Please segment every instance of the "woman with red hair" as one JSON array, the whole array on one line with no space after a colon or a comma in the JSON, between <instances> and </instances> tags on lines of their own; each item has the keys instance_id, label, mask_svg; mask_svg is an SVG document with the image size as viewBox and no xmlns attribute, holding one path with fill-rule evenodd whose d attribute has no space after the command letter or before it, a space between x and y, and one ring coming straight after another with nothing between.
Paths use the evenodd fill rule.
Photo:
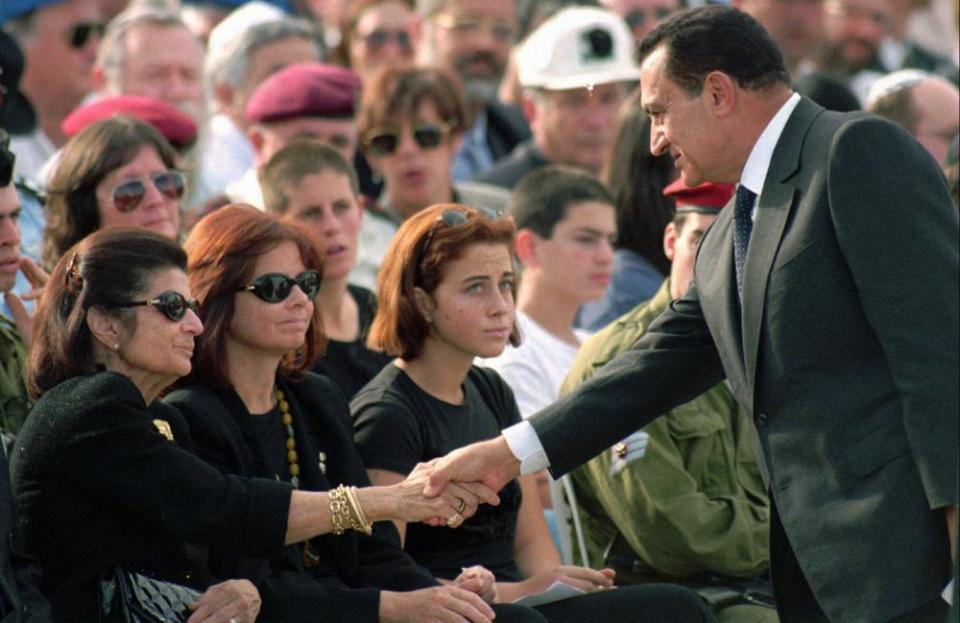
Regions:
<instances>
[{"instance_id":1,"label":"woman with red hair","mask_svg":"<svg viewBox=\"0 0 960 623\"><path fill-rule=\"evenodd\" d=\"M199 316L205 320L205 333L197 339L193 371L185 385L164 399L186 416L196 452L225 473L289 481L296 490L330 492L331 497L340 496L345 512L333 532L287 548L283 556L270 559L245 557L233 548L211 549L211 568L254 580L263 597L262 618L289 623L324 620L363 623L459 620L488 623L495 614L474 592L481 589L475 580L464 579L459 586L443 586L399 548L396 533L388 518L413 522L475 511L479 497L494 502L496 497L483 486L457 487L445 500L427 500L421 495L425 481L416 469L412 479L386 487L371 487L352 441L347 400L330 379L308 372L323 349L325 339L315 298L319 290L322 268L321 254L308 230L245 205L225 206L201 220L186 241L190 288L199 301Z\"/></svg>"}]
</instances>

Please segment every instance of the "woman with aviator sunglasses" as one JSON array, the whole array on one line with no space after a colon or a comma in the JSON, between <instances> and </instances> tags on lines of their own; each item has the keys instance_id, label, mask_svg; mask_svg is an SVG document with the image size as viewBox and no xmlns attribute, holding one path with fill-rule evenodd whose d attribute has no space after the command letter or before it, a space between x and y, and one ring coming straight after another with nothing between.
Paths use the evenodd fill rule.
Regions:
<instances>
[{"instance_id":1,"label":"woman with aviator sunglasses","mask_svg":"<svg viewBox=\"0 0 960 623\"><path fill-rule=\"evenodd\" d=\"M131 118L119 116L92 124L72 137L63 148L48 186L47 221L43 246L43 262L47 268L52 268L68 248L94 231L112 227L142 227L172 240L178 237L180 225L180 200L185 191L185 177L177 168L177 154L167 141L149 124Z\"/></svg>"},{"instance_id":2,"label":"woman with aviator sunglasses","mask_svg":"<svg viewBox=\"0 0 960 623\"><path fill-rule=\"evenodd\" d=\"M493 370L474 366L474 359L498 356L508 343L520 343L515 320L516 277L512 259L515 229L512 220L458 205L440 204L409 218L396 234L379 277L379 308L368 338L371 347L381 349L396 357L351 403L356 441L372 481L382 485L402 481L415 465L441 457L462 446L497 436L501 430L521 421L511 388ZM654 622L671 623L713 621L694 593L669 585L620 587L612 591L613 571L562 565L543 518L533 474L508 483L500 492L501 505L483 507L469 520L458 514L449 515L446 526L398 525L408 553L439 577L454 578L462 566L480 563L496 577L495 588L487 594L506 603L545 592L557 581L573 586L586 594L534 607L551 623L593 621L612 623Z\"/></svg>"},{"instance_id":3,"label":"woman with aviator sunglasses","mask_svg":"<svg viewBox=\"0 0 960 623\"><path fill-rule=\"evenodd\" d=\"M193 371L188 383L164 399L186 416L197 453L225 473L286 481L299 491L336 491L343 486L360 488L361 493L370 485L352 441L348 409L344 397L330 379L307 372L325 343L315 299L320 287L320 254L306 229L247 206L234 205L219 209L199 222L185 243L190 261L190 286L201 302L200 314L208 326L198 341ZM442 587L396 546L397 537L391 522L380 522L368 533L329 534L286 549L281 556L256 558L228 548L212 548L213 569L226 576L238 573L255 581L264 594L264 615L288 623L323 620L363 623L460 620L488 623L493 613L470 589L478 586ZM474 511L478 499L470 489L456 488L456 503L431 504L421 496L424 480L416 476L398 487L380 490L394 505L393 515L423 515L425 507L441 518L463 506L467 514Z\"/></svg>"}]
</instances>

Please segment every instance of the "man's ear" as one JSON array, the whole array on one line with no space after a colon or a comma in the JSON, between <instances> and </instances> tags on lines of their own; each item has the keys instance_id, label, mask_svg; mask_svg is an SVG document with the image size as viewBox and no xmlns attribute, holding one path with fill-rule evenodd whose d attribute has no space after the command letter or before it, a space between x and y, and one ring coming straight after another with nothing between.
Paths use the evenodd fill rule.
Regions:
<instances>
[{"instance_id":1,"label":"man's ear","mask_svg":"<svg viewBox=\"0 0 960 623\"><path fill-rule=\"evenodd\" d=\"M674 260L676 244L679 236L679 233L674 222L670 222L666 227L664 232L663 247L665 255L670 262Z\"/></svg>"},{"instance_id":2,"label":"man's ear","mask_svg":"<svg viewBox=\"0 0 960 623\"><path fill-rule=\"evenodd\" d=\"M87 311L86 318L86 322L95 341L99 342L109 350L116 350L119 344L123 328L118 317L108 314L98 307L92 307Z\"/></svg>"},{"instance_id":3,"label":"man's ear","mask_svg":"<svg viewBox=\"0 0 960 623\"><path fill-rule=\"evenodd\" d=\"M432 297L419 287L415 287L413 292L414 296L414 303L418 310L425 320L429 323L433 323L433 314L435 306Z\"/></svg>"},{"instance_id":4,"label":"man's ear","mask_svg":"<svg viewBox=\"0 0 960 623\"><path fill-rule=\"evenodd\" d=\"M720 71L713 71L708 74L704 81L702 94L706 99L708 107L715 117L724 118L728 116L735 110L739 88L730 75Z\"/></svg>"},{"instance_id":5,"label":"man's ear","mask_svg":"<svg viewBox=\"0 0 960 623\"><path fill-rule=\"evenodd\" d=\"M91 82L93 91L100 95L107 95L106 90L107 82L105 73L102 67L95 65L91 70Z\"/></svg>"},{"instance_id":6,"label":"man's ear","mask_svg":"<svg viewBox=\"0 0 960 623\"><path fill-rule=\"evenodd\" d=\"M265 139L263 130L258 124L252 124L247 130L247 135L256 156L257 163L260 167L267 163L261 161L260 155L265 142Z\"/></svg>"},{"instance_id":7,"label":"man's ear","mask_svg":"<svg viewBox=\"0 0 960 623\"><path fill-rule=\"evenodd\" d=\"M517 231L515 241L516 255L520 262L525 268L538 264L537 251L537 247L539 240L535 233L532 230L523 228Z\"/></svg>"},{"instance_id":8,"label":"man's ear","mask_svg":"<svg viewBox=\"0 0 960 623\"><path fill-rule=\"evenodd\" d=\"M524 116L528 124L532 129L537 122L538 118L537 111L537 107L534 98L537 97L528 91L524 91L521 100L521 108Z\"/></svg>"}]
</instances>

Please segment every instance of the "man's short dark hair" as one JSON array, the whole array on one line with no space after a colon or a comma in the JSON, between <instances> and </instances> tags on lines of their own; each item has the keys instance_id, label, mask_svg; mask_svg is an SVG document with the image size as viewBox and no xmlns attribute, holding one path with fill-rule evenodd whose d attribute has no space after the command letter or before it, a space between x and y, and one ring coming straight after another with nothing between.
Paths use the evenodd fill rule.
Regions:
<instances>
[{"instance_id":1,"label":"man's short dark hair","mask_svg":"<svg viewBox=\"0 0 960 623\"><path fill-rule=\"evenodd\" d=\"M755 19L740 10L724 6L707 6L676 13L660 24L641 41L638 47L638 56L640 62L660 47L665 47L667 57L666 76L691 96L698 95L702 90L704 79L711 71L720 71L732 77L741 88L753 90L765 89L779 83L790 85L790 78L778 47L771 37Z\"/></svg>"},{"instance_id":2,"label":"man's short dark hair","mask_svg":"<svg viewBox=\"0 0 960 623\"><path fill-rule=\"evenodd\" d=\"M600 202L615 206L614 199L602 183L587 173L570 167L557 165L549 165L537 169L524 177L515 188L511 196L510 211L518 229L530 229L542 238L548 239L552 236L555 225L566 217L568 209L573 205L588 202Z\"/></svg>"}]
</instances>

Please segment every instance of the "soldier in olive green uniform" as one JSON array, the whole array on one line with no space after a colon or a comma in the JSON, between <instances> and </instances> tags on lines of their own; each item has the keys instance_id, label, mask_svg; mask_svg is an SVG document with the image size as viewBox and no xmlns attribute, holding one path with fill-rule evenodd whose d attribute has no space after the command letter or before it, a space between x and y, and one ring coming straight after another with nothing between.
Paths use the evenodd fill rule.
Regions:
<instances>
[{"instance_id":1,"label":"soldier in olive green uniform","mask_svg":"<svg viewBox=\"0 0 960 623\"><path fill-rule=\"evenodd\" d=\"M17 433L30 407L22 374L26 358L26 350L16 323L0 314L0 434L5 444ZM0 293L8 293L15 283L20 264L20 244L19 223L20 203L12 179L13 155L7 148L8 137L0 129ZM12 294L9 302L15 303L18 311L23 311L23 304Z\"/></svg>"},{"instance_id":2,"label":"soldier in olive green uniform","mask_svg":"<svg viewBox=\"0 0 960 623\"><path fill-rule=\"evenodd\" d=\"M677 408L571 473L591 565L615 567L619 583L669 581L691 586L711 603L720 622L776 622L776 610L758 602L772 602L770 585L765 575L769 561L769 506L753 446L749 424L726 385L720 384L688 403ZM677 198L677 216L665 232L665 250L673 263L670 276L653 299L638 306L589 339L582 346L560 392L569 393L644 334L651 321L684 292L691 279L697 243L733 191L730 185L703 184L691 190L679 182L668 187L664 194Z\"/></svg>"}]
</instances>

